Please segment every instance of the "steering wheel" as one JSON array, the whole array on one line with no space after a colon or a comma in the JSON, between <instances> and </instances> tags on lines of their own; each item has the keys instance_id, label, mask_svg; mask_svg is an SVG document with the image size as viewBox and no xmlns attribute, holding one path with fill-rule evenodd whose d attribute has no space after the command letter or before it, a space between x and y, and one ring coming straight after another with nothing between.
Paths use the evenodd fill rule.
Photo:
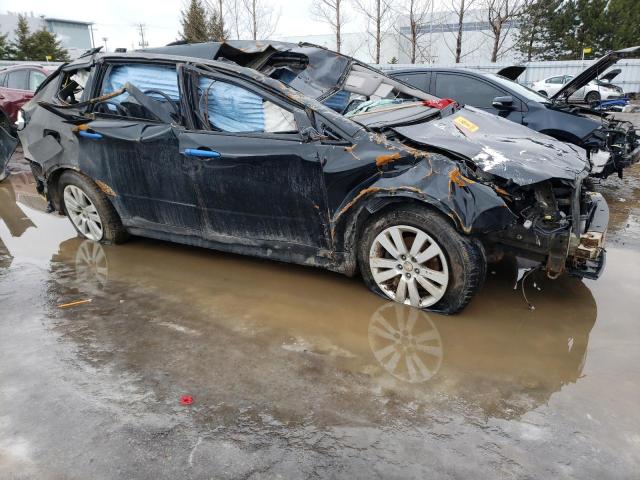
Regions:
<instances>
[{"instance_id":1,"label":"steering wheel","mask_svg":"<svg viewBox=\"0 0 640 480\"><path fill-rule=\"evenodd\" d=\"M115 102L109 101L105 101L98 103L96 109L102 113L112 114L114 111L106 107L107 105L111 105L115 107L116 113L121 116L130 116L130 113L127 108L120 104Z\"/></svg>"},{"instance_id":2,"label":"steering wheel","mask_svg":"<svg viewBox=\"0 0 640 480\"><path fill-rule=\"evenodd\" d=\"M171 107L175 114L178 118L180 117L180 113L178 108L174 102L169 95L164 92L157 90L153 89L149 89L142 92L146 95L150 93L151 93L159 95L165 99Z\"/></svg>"}]
</instances>

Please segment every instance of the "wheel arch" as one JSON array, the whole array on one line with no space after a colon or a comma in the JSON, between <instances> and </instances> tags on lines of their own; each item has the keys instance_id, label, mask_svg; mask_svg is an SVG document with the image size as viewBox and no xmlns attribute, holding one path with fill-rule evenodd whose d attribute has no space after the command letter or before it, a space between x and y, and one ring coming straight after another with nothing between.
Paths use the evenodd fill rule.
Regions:
<instances>
[{"instance_id":1,"label":"wheel arch","mask_svg":"<svg viewBox=\"0 0 640 480\"><path fill-rule=\"evenodd\" d=\"M335 250L343 254L343 266L341 270L349 276L355 275L357 271L357 240L361 238L364 227L374 218L400 205L406 205L419 206L436 212L449 221L454 228L461 233L465 235L465 230L459 218L441 202L426 196L420 196L415 192L395 191L397 192L377 192L363 199L341 215L337 217L332 228L332 235Z\"/></svg>"},{"instance_id":2,"label":"wheel arch","mask_svg":"<svg viewBox=\"0 0 640 480\"><path fill-rule=\"evenodd\" d=\"M60 165L49 171L46 176L46 191L47 197L55 209L61 213L66 213L64 210L64 204L61 200L60 195L60 187L59 182L63 174L70 171L80 175L90 182L105 195L120 217L120 215L115 204L110 198L116 195L107 184L94 178L81 170L76 165Z\"/></svg>"}]
</instances>

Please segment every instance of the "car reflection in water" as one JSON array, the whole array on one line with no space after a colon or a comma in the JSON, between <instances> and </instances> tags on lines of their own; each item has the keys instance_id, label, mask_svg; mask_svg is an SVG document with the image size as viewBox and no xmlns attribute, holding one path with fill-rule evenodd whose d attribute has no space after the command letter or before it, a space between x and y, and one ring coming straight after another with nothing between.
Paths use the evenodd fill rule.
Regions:
<instances>
[{"instance_id":1,"label":"car reflection in water","mask_svg":"<svg viewBox=\"0 0 640 480\"><path fill-rule=\"evenodd\" d=\"M224 282L209 281L196 270L185 290L189 292L188 308L204 311L229 305L244 305L247 311L260 311L264 316L256 323L256 317L237 313L208 320L215 324L202 325L202 318L181 327L197 332L234 325L235 332L259 332L260 341L272 337L272 342L282 341L292 351L339 357L341 368L367 376L386 391L397 392L428 401L432 395L443 394L465 400L480 408L485 415L506 418L517 416L547 402L552 394L580 378L586 357L589 334L596 319L596 304L588 288L580 281L568 278L559 282L545 284L543 278L531 280L532 284L545 286L536 301L536 310L529 311L518 289L512 289L517 270L516 261L505 261L495 266L482 295L465 314L454 317L431 315L419 310L374 299L362 292L368 301L360 304L361 308L344 310L330 302L332 274L313 275L312 288L295 287L295 273L279 272L256 293L256 305L249 305L242 295L242 278L254 269L253 275L260 279L269 269L269 263L238 258L230 259L245 264L237 276L215 256L209 265L205 262L201 271L213 272L224 271ZM77 280L73 287L90 295L105 288L110 278L133 284L148 282L175 286L182 284L189 274L167 266L168 254L176 257L168 265L191 264L189 248L174 249L163 243L144 244L129 255L120 255L128 246L109 247L75 238L62 244L56 262L74 266ZM328 300L310 312L302 298L312 292ZM277 296L290 307L284 310L260 299ZM346 286L358 306L360 285L351 283ZM206 298L208 288L220 304ZM133 257L143 266L139 272L134 266ZM148 249L156 253L145 259ZM114 284L113 289L118 292L123 286ZM109 339L116 348L119 339ZM283 297L282 288L290 292ZM194 290L203 290L192 297Z\"/></svg>"}]
</instances>

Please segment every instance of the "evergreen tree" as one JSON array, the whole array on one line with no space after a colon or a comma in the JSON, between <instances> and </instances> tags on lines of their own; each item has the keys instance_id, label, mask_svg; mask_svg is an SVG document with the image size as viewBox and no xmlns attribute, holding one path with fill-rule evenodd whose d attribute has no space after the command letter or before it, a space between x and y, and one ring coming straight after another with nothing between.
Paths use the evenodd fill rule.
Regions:
<instances>
[{"instance_id":1,"label":"evergreen tree","mask_svg":"<svg viewBox=\"0 0 640 480\"><path fill-rule=\"evenodd\" d=\"M610 47L615 50L635 46L640 44L640 10L637 0L611 0L608 7L608 11L610 22L614 29Z\"/></svg>"},{"instance_id":2,"label":"evergreen tree","mask_svg":"<svg viewBox=\"0 0 640 480\"><path fill-rule=\"evenodd\" d=\"M13 52L12 56L14 60L31 60L30 56L31 52L30 31L26 16L22 15L19 15L18 24L14 32L15 38L11 45Z\"/></svg>"},{"instance_id":3,"label":"evergreen tree","mask_svg":"<svg viewBox=\"0 0 640 480\"><path fill-rule=\"evenodd\" d=\"M201 0L189 0L189 2L186 9L181 11L181 23L182 27L181 38L189 43L206 42L209 38L209 29L207 11Z\"/></svg>"},{"instance_id":4,"label":"evergreen tree","mask_svg":"<svg viewBox=\"0 0 640 480\"><path fill-rule=\"evenodd\" d=\"M7 35L1 35L0 33L0 59L8 59L12 57L12 51L11 46L7 39Z\"/></svg>"},{"instance_id":5,"label":"evergreen tree","mask_svg":"<svg viewBox=\"0 0 640 480\"><path fill-rule=\"evenodd\" d=\"M564 60L581 58L583 48L591 48L591 53L586 58L597 58L612 50L637 45L640 39L640 11L637 7L637 0L531 0L525 11L518 36L517 48L525 60Z\"/></svg>"},{"instance_id":6,"label":"evergreen tree","mask_svg":"<svg viewBox=\"0 0 640 480\"><path fill-rule=\"evenodd\" d=\"M554 12L561 4L563 0L534 0L526 3L522 15L519 20L519 28L516 35L516 49L524 61L538 60L544 57L547 53L552 42L549 18L550 12Z\"/></svg>"},{"instance_id":7,"label":"evergreen tree","mask_svg":"<svg viewBox=\"0 0 640 480\"><path fill-rule=\"evenodd\" d=\"M221 42L227 39L228 33L224 29L224 25L222 21L218 12L213 8L209 8L209 14L207 24L207 33L208 39L212 41Z\"/></svg>"},{"instance_id":8,"label":"evergreen tree","mask_svg":"<svg viewBox=\"0 0 640 480\"><path fill-rule=\"evenodd\" d=\"M30 46L30 60L46 61L48 56L48 60L53 61L69 61L68 53L61 45L55 35L43 28L31 35L29 40Z\"/></svg>"},{"instance_id":9,"label":"evergreen tree","mask_svg":"<svg viewBox=\"0 0 640 480\"><path fill-rule=\"evenodd\" d=\"M54 34L43 28L31 34L25 15L19 15L18 24L15 31L15 39L9 46L8 57L15 60L30 61L46 61L48 56L51 61L69 61L68 52L61 45Z\"/></svg>"}]
</instances>

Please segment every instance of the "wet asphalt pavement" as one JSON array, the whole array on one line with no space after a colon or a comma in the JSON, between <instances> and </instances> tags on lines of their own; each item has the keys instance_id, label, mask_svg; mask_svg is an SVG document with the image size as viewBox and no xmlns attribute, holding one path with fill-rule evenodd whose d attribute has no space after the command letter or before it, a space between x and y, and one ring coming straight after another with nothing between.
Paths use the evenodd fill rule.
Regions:
<instances>
[{"instance_id":1,"label":"wet asphalt pavement","mask_svg":"<svg viewBox=\"0 0 640 480\"><path fill-rule=\"evenodd\" d=\"M612 178L595 186L607 196L611 211L607 270L599 281L530 276L524 289L535 310L529 310L517 283L518 265L511 258L491 267L486 286L461 315L446 317L391 304L368 292L361 281L322 271L137 238L121 246L104 246L78 239L66 218L48 213L22 163L13 162L14 175L0 186L0 479L353 478L515 478L636 479L640 477L640 164L631 169L623 181ZM191 406L179 403L183 394L194 397ZM58 305L91 299L65 309Z\"/></svg>"}]
</instances>

